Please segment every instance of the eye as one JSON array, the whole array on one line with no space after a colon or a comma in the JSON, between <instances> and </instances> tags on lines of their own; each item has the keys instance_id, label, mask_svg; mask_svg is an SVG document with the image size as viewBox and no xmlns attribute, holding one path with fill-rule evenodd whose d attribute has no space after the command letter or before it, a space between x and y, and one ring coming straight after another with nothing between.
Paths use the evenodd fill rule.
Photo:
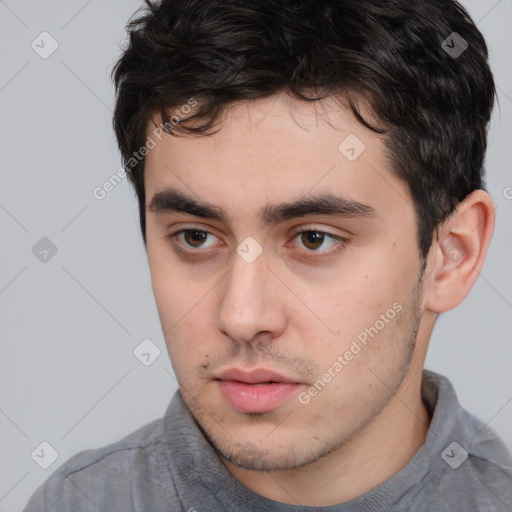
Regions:
<instances>
[{"instance_id":1,"label":"eye","mask_svg":"<svg viewBox=\"0 0 512 512\"><path fill-rule=\"evenodd\" d=\"M310 226L309 229L303 229L295 232L292 240L299 239L299 249L302 245L302 256L306 258L317 258L336 254L342 250L349 241L345 238ZM186 228L166 236L173 244L177 253L184 257L200 256L202 252L209 253L208 249L213 249L220 239L207 230L195 228ZM289 247L291 242L286 245Z\"/></svg>"},{"instance_id":2,"label":"eye","mask_svg":"<svg viewBox=\"0 0 512 512\"><path fill-rule=\"evenodd\" d=\"M295 240L298 240L299 247L305 247L299 251L299 256L304 259L309 260L313 263L321 261L322 258L328 258L336 255L343 251L350 241L345 237L324 231L316 226L301 226L302 229L297 229L291 242L288 242L287 247L296 246Z\"/></svg>"},{"instance_id":3,"label":"eye","mask_svg":"<svg viewBox=\"0 0 512 512\"><path fill-rule=\"evenodd\" d=\"M207 231L198 229L184 229L168 236L168 238L172 239L176 239L184 246L188 248L197 249L209 248L213 246L212 244L208 245L204 245L205 241L207 240L208 236L216 238L213 234Z\"/></svg>"},{"instance_id":4,"label":"eye","mask_svg":"<svg viewBox=\"0 0 512 512\"><path fill-rule=\"evenodd\" d=\"M312 229L308 230L303 230L296 233L294 239L299 239L300 243L308 253L314 253L331 254L337 252L343 248L347 240L340 236L316 229ZM334 250L330 250L334 247Z\"/></svg>"}]
</instances>

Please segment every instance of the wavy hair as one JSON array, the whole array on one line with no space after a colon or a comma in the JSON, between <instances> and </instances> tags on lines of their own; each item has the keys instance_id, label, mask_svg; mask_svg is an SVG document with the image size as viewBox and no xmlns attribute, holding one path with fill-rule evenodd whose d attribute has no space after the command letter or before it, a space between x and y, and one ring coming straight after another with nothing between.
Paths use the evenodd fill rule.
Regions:
<instances>
[{"instance_id":1,"label":"wavy hair","mask_svg":"<svg viewBox=\"0 0 512 512\"><path fill-rule=\"evenodd\" d=\"M312 102L336 95L348 104L359 122L383 136L393 170L410 188L417 218L418 246L423 258L429 251L437 226L453 212L457 204L473 191L484 188L484 160L487 143L487 131L496 93L485 40L464 8L454 0L251 0L145 0L145 5L127 25L128 43L112 72L116 93L113 125L125 168L138 196L142 234L145 240L144 158L134 160L133 156L145 144L148 124L158 112L171 135L210 135L218 129L219 116L227 106L235 102L267 97L284 90L302 101ZM191 116L173 116L173 111L190 102L191 97L198 103ZM449 51L457 45L468 45L460 56ZM361 98L371 115L362 116Z\"/></svg>"}]
</instances>

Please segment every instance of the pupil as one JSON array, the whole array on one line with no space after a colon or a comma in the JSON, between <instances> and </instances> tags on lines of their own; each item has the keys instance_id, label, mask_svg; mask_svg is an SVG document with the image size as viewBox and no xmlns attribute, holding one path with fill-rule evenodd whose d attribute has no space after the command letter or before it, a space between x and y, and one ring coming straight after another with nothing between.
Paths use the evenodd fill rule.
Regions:
<instances>
[{"instance_id":1,"label":"pupil","mask_svg":"<svg viewBox=\"0 0 512 512\"><path fill-rule=\"evenodd\" d=\"M314 245L316 244L320 246L323 240L324 236L322 233L314 232L308 232L304 234L308 242L305 245L308 243Z\"/></svg>"},{"instance_id":2,"label":"pupil","mask_svg":"<svg viewBox=\"0 0 512 512\"><path fill-rule=\"evenodd\" d=\"M201 231L195 230L193 230L188 233L193 242L203 242L206 237L206 233Z\"/></svg>"}]
</instances>

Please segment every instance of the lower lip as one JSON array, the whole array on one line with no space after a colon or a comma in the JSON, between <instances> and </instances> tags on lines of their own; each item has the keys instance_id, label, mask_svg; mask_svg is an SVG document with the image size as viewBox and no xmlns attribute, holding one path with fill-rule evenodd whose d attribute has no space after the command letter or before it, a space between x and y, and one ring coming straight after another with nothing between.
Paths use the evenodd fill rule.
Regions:
<instances>
[{"instance_id":1,"label":"lower lip","mask_svg":"<svg viewBox=\"0 0 512 512\"><path fill-rule=\"evenodd\" d=\"M219 380L218 383L222 394L224 398L234 410L244 413L260 413L272 411L298 390L301 385L296 383L291 383L249 384L236 381L223 380Z\"/></svg>"}]
</instances>

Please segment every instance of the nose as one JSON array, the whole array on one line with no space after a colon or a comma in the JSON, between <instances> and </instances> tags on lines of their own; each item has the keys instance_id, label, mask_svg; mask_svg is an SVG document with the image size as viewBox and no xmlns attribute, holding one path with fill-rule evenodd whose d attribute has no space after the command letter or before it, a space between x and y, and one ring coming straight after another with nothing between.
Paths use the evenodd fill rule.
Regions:
<instances>
[{"instance_id":1,"label":"nose","mask_svg":"<svg viewBox=\"0 0 512 512\"><path fill-rule=\"evenodd\" d=\"M221 297L219 303L219 310L216 319L216 328L225 335L241 343L247 342L259 338L262 332L271 339L280 335L284 331L286 320L286 309L283 301L283 285L268 267L265 251L254 261L250 264L237 254L234 255L234 261L232 269L220 286Z\"/></svg>"}]
</instances>

